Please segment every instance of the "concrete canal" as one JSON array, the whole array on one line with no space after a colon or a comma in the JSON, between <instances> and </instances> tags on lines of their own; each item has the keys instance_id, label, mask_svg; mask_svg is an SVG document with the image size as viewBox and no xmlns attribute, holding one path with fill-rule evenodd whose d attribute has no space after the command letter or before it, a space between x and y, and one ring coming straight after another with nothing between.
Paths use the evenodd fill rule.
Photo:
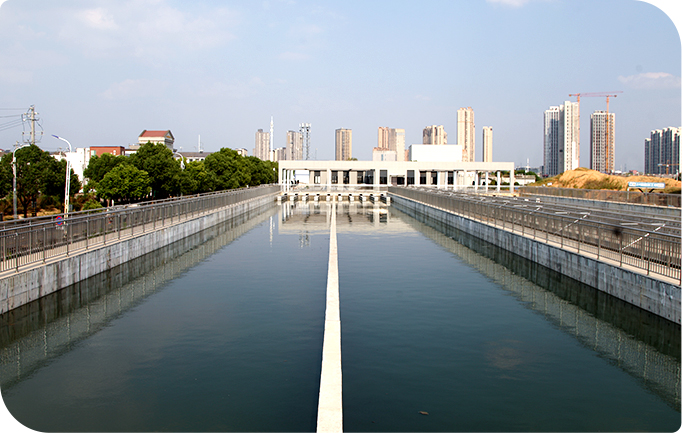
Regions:
<instances>
[{"instance_id":1,"label":"concrete canal","mask_svg":"<svg viewBox=\"0 0 682 433\"><path fill-rule=\"evenodd\" d=\"M344 431L674 431L680 427L680 326L455 230L417 220L381 203L317 203L287 203L244 215L0 316L0 388L9 413L29 428L45 431L308 431L316 430L324 329L331 209L336 209Z\"/></svg>"}]
</instances>

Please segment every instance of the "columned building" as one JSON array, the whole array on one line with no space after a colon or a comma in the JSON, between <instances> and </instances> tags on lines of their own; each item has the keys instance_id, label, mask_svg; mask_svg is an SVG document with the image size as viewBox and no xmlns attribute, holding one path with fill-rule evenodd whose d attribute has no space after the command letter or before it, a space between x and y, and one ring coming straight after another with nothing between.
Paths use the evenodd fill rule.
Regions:
<instances>
[{"instance_id":1,"label":"columned building","mask_svg":"<svg viewBox=\"0 0 682 433\"><path fill-rule=\"evenodd\" d=\"M335 159L338 161L346 161L352 158L352 130L340 128L336 130L335 141Z\"/></svg>"},{"instance_id":2,"label":"columned building","mask_svg":"<svg viewBox=\"0 0 682 433\"><path fill-rule=\"evenodd\" d=\"M544 129L543 154L544 174L554 176L569 170L577 169L580 164L580 123L579 104L568 101L562 105L550 107L544 114Z\"/></svg>"},{"instance_id":3,"label":"columned building","mask_svg":"<svg viewBox=\"0 0 682 433\"><path fill-rule=\"evenodd\" d=\"M493 158L492 159L493 145L493 128L485 126L483 128L483 162L492 162Z\"/></svg>"},{"instance_id":4,"label":"columned building","mask_svg":"<svg viewBox=\"0 0 682 433\"><path fill-rule=\"evenodd\" d=\"M475 161L475 134L474 111L470 106L466 108L460 108L457 112L457 144L463 146L463 161L467 162L471 162Z\"/></svg>"},{"instance_id":5,"label":"columned building","mask_svg":"<svg viewBox=\"0 0 682 433\"><path fill-rule=\"evenodd\" d=\"M591 122L590 135L591 139L590 164L590 168L597 171L605 173L610 173L614 171L615 165L615 113L607 113L604 111L595 111L591 116Z\"/></svg>"},{"instance_id":6,"label":"columned building","mask_svg":"<svg viewBox=\"0 0 682 433\"><path fill-rule=\"evenodd\" d=\"M304 160L300 161L280 161L279 166L279 185L293 185L301 172L309 172L301 176L308 181L310 186L316 186L330 190L351 190L358 187L381 187L405 185L418 185L439 188L467 188L482 189L493 188L498 189L502 182L510 181L512 191L515 180L513 162L494 162L428 161L341 161L323 161ZM511 178L502 178L502 172L509 172ZM495 185L490 184L495 180Z\"/></svg>"},{"instance_id":7,"label":"columned building","mask_svg":"<svg viewBox=\"0 0 682 433\"><path fill-rule=\"evenodd\" d=\"M444 129L443 125L432 125L424 128L423 131L423 144L434 145L447 145L447 134Z\"/></svg>"},{"instance_id":8,"label":"columned building","mask_svg":"<svg viewBox=\"0 0 682 433\"><path fill-rule=\"evenodd\" d=\"M680 171L680 138L681 128L669 127L662 129L652 130L649 138L645 140L645 168L644 170L646 174L678 174Z\"/></svg>"},{"instance_id":9,"label":"columned building","mask_svg":"<svg viewBox=\"0 0 682 433\"><path fill-rule=\"evenodd\" d=\"M262 160L268 160L271 158L270 151L270 132L264 132L261 128L256 132L255 139L255 145L253 155L258 158Z\"/></svg>"}]
</instances>

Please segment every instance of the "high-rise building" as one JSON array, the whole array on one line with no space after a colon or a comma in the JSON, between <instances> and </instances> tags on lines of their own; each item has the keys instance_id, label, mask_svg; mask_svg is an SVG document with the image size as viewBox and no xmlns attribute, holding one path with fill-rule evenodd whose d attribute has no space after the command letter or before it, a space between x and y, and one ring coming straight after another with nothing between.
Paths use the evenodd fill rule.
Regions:
<instances>
[{"instance_id":1,"label":"high-rise building","mask_svg":"<svg viewBox=\"0 0 682 433\"><path fill-rule=\"evenodd\" d=\"M391 128L385 127L379 127L378 130L378 135L377 148L383 150L389 150L389 140Z\"/></svg>"},{"instance_id":2,"label":"high-rise building","mask_svg":"<svg viewBox=\"0 0 682 433\"><path fill-rule=\"evenodd\" d=\"M423 128L423 144L436 145L447 145L447 134L444 129L443 125L433 125Z\"/></svg>"},{"instance_id":3,"label":"high-rise building","mask_svg":"<svg viewBox=\"0 0 682 433\"><path fill-rule=\"evenodd\" d=\"M303 160L303 133L296 131L289 130L291 131L287 131L286 142L286 160Z\"/></svg>"},{"instance_id":4,"label":"high-rise building","mask_svg":"<svg viewBox=\"0 0 682 433\"><path fill-rule=\"evenodd\" d=\"M493 150L493 127L483 126L483 162L493 162L492 156Z\"/></svg>"},{"instance_id":5,"label":"high-rise building","mask_svg":"<svg viewBox=\"0 0 682 433\"><path fill-rule=\"evenodd\" d=\"M554 176L569 170L579 168L580 150L579 104L567 101L562 105L550 107L544 114L544 129L543 154L544 174Z\"/></svg>"},{"instance_id":6,"label":"high-rise building","mask_svg":"<svg viewBox=\"0 0 682 433\"><path fill-rule=\"evenodd\" d=\"M389 144L388 149L396 152L397 161L405 161L405 130L400 128L391 128L389 131Z\"/></svg>"},{"instance_id":7,"label":"high-rise building","mask_svg":"<svg viewBox=\"0 0 682 433\"><path fill-rule=\"evenodd\" d=\"M471 107L464 108L462 107L457 112L457 144L463 146L463 162L471 162L475 161L475 133L474 112Z\"/></svg>"},{"instance_id":8,"label":"high-rise building","mask_svg":"<svg viewBox=\"0 0 682 433\"><path fill-rule=\"evenodd\" d=\"M680 161L680 136L682 128L669 127L662 129L652 130L649 138L645 140L645 164L644 171L648 174L678 174L680 171L679 165Z\"/></svg>"},{"instance_id":9,"label":"high-rise building","mask_svg":"<svg viewBox=\"0 0 682 433\"><path fill-rule=\"evenodd\" d=\"M590 135L591 139L590 164L591 169L606 173L610 173L614 171L615 163L615 113L607 113L604 111L595 111L591 116L591 122Z\"/></svg>"},{"instance_id":10,"label":"high-rise building","mask_svg":"<svg viewBox=\"0 0 682 433\"><path fill-rule=\"evenodd\" d=\"M256 132L255 139L255 145L253 155L258 158L262 160L268 160L271 158L270 149L270 132L264 132L261 128Z\"/></svg>"},{"instance_id":11,"label":"high-rise building","mask_svg":"<svg viewBox=\"0 0 682 433\"><path fill-rule=\"evenodd\" d=\"M405 161L405 129L400 129L385 127L378 127L378 138L376 151L385 151L383 150L391 151L396 153L396 161Z\"/></svg>"},{"instance_id":12,"label":"high-rise building","mask_svg":"<svg viewBox=\"0 0 682 433\"><path fill-rule=\"evenodd\" d=\"M543 151L543 173L551 177L563 172L563 164L560 164L559 139L559 135L561 120L561 109L557 106L553 106L544 112L544 128Z\"/></svg>"},{"instance_id":13,"label":"high-rise building","mask_svg":"<svg viewBox=\"0 0 682 433\"><path fill-rule=\"evenodd\" d=\"M348 160L352 158L352 130L340 128L335 131L336 133L335 142L336 146L336 161L344 161Z\"/></svg>"}]
</instances>

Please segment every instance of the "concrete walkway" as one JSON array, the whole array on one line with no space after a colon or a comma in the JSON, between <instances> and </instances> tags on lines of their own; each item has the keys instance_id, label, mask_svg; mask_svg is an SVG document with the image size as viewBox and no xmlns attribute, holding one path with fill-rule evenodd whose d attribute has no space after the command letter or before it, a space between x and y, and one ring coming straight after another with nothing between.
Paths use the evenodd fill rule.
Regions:
<instances>
[{"instance_id":1,"label":"concrete walkway","mask_svg":"<svg viewBox=\"0 0 682 433\"><path fill-rule=\"evenodd\" d=\"M342 392L341 345L338 268L337 240L336 227L336 203L331 205L330 242L326 302L325 323L322 364L318 407L317 432L343 432Z\"/></svg>"}]
</instances>

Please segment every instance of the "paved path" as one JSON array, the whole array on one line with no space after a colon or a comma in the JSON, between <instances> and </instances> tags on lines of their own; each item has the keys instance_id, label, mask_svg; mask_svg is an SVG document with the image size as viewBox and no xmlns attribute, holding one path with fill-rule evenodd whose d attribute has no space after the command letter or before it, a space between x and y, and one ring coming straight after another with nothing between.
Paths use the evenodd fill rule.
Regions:
<instances>
[{"instance_id":1,"label":"paved path","mask_svg":"<svg viewBox=\"0 0 682 433\"><path fill-rule=\"evenodd\" d=\"M341 332L339 298L338 263L336 225L336 204L331 204L330 243L326 303L324 339L318 410L317 432L343 432L342 394L341 347Z\"/></svg>"}]
</instances>

